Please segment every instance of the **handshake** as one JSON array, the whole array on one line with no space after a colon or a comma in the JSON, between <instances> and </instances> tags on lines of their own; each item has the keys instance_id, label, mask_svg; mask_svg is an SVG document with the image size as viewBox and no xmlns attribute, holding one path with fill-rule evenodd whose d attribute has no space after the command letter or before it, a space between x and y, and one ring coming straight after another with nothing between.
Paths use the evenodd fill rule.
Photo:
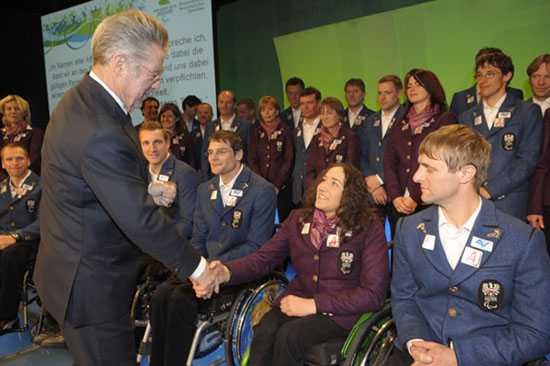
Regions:
<instances>
[{"instance_id":1,"label":"handshake","mask_svg":"<svg viewBox=\"0 0 550 366\"><path fill-rule=\"evenodd\" d=\"M209 263L199 278L195 279L189 278L193 285L196 297L205 299L209 299L214 291L218 295L220 285L229 281L231 276L229 269L219 261L214 261Z\"/></svg>"},{"instance_id":2,"label":"handshake","mask_svg":"<svg viewBox=\"0 0 550 366\"><path fill-rule=\"evenodd\" d=\"M151 196L157 206L171 207L177 193L177 185L173 182L155 181L157 182L151 182L148 187L148 192Z\"/></svg>"}]
</instances>

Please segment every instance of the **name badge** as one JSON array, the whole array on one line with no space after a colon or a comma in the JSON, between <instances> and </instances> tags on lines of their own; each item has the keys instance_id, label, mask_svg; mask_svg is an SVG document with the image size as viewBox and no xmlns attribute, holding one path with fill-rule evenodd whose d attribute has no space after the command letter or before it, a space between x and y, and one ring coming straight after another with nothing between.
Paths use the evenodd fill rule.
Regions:
<instances>
[{"instance_id":1,"label":"name badge","mask_svg":"<svg viewBox=\"0 0 550 366\"><path fill-rule=\"evenodd\" d=\"M351 237L353 233L352 231L347 231L345 234L346 237Z\"/></svg>"},{"instance_id":2,"label":"name badge","mask_svg":"<svg viewBox=\"0 0 550 366\"><path fill-rule=\"evenodd\" d=\"M302 135L302 131L300 128L297 132L297 137L300 137Z\"/></svg>"},{"instance_id":3,"label":"name badge","mask_svg":"<svg viewBox=\"0 0 550 366\"><path fill-rule=\"evenodd\" d=\"M174 145L178 144L179 140L177 136L173 138L172 143L172 144L176 144Z\"/></svg>"},{"instance_id":4,"label":"name badge","mask_svg":"<svg viewBox=\"0 0 550 366\"><path fill-rule=\"evenodd\" d=\"M489 252L492 252L493 248L493 242L491 241L485 240L481 238L474 236L473 236L471 241L470 246Z\"/></svg>"},{"instance_id":5,"label":"name badge","mask_svg":"<svg viewBox=\"0 0 550 366\"><path fill-rule=\"evenodd\" d=\"M158 177L158 180L164 182L168 182L169 180L169 176L160 174Z\"/></svg>"},{"instance_id":6,"label":"name badge","mask_svg":"<svg viewBox=\"0 0 550 366\"><path fill-rule=\"evenodd\" d=\"M499 118L495 119L493 126L496 127L503 127L504 125L504 119L502 118Z\"/></svg>"},{"instance_id":7,"label":"name badge","mask_svg":"<svg viewBox=\"0 0 550 366\"><path fill-rule=\"evenodd\" d=\"M23 183L22 188L29 191L33 189L33 186L32 185L24 184Z\"/></svg>"},{"instance_id":8,"label":"name badge","mask_svg":"<svg viewBox=\"0 0 550 366\"><path fill-rule=\"evenodd\" d=\"M260 138L264 138L265 136L265 132L262 131L260 134Z\"/></svg>"},{"instance_id":9,"label":"name badge","mask_svg":"<svg viewBox=\"0 0 550 366\"><path fill-rule=\"evenodd\" d=\"M479 115L475 117L474 121L474 125L481 125L482 121L482 117L483 116Z\"/></svg>"},{"instance_id":10,"label":"name badge","mask_svg":"<svg viewBox=\"0 0 550 366\"><path fill-rule=\"evenodd\" d=\"M305 223L303 226L301 233L302 234L309 234L310 228L310 223Z\"/></svg>"},{"instance_id":11,"label":"name badge","mask_svg":"<svg viewBox=\"0 0 550 366\"><path fill-rule=\"evenodd\" d=\"M217 194L218 192L219 191L215 190L211 192L210 200L211 199L212 200L216 200L217 198Z\"/></svg>"},{"instance_id":12,"label":"name badge","mask_svg":"<svg viewBox=\"0 0 550 366\"><path fill-rule=\"evenodd\" d=\"M475 101L475 97L474 96L469 96L467 99L467 103L470 104L468 103L473 103Z\"/></svg>"},{"instance_id":13,"label":"name badge","mask_svg":"<svg viewBox=\"0 0 550 366\"><path fill-rule=\"evenodd\" d=\"M241 190L236 189L232 189L230 193L230 196L241 197L243 196L243 191Z\"/></svg>"},{"instance_id":14,"label":"name badge","mask_svg":"<svg viewBox=\"0 0 550 366\"><path fill-rule=\"evenodd\" d=\"M430 250L434 250L435 244L435 239L436 239L434 235L429 235L429 234L425 236L422 246L423 249Z\"/></svg>"},{"instance_id":15,"label":"name badge","mask_svg":"<svg viewBox=\"0 0 550 366\"><path fill-rule=\"evenodd\" d=\"M499 112L498 117L501 118L509 118L511 117L511 113L509 112Z\"/></svg>"},{"instance_id":16,"label":"name badge","mask_svg":"<svg viewBox=\"0 0 550 366\"><path fill-rule=\"evenodd\" d=\"M327 238L327 242L326 243L327 247L332 248L338 248L339 246L339 239L338 235L334 234L329 234Z\"/></svg>"},{"instance_id":17,"label":"name badge","mask_svg":"<svg viewBox=\"0 0 550 366\"><path fill-rule=\"evenodd\" d=\"M479 268L483 254L481 251L468 246L466 246L463 253L461 260L461 263L477 268Z\"/></svg>"},{"instance_id":18,"label":"name badge","mask_svg":"<svg viewBox=\"0 0 550 366\"><path fill-rule=\"evenodd\" d=\"M233 207L235 206L237 201L237 197L233 196L229 196L226 204L227 206L231 206Z\"/></svg>"}]
</instances>

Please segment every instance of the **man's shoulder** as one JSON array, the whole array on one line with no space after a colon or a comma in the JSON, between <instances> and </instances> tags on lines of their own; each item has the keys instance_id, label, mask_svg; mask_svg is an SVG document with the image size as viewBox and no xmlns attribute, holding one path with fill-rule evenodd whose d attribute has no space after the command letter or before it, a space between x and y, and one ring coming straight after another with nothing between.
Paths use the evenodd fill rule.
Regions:
<instances>
[{"instance_id":1,"label":"man's shoulder","mask_svg":"<svg viewBox=\"0 0 550 366\"><path fill-rule=\"evenodd\" d=\"M474 86L468 88L454 93L453 95L453 99L458 98L465 98L467 94L471 94L476 92L476 85L472 85Z\"/></svg>"}]
</instances>

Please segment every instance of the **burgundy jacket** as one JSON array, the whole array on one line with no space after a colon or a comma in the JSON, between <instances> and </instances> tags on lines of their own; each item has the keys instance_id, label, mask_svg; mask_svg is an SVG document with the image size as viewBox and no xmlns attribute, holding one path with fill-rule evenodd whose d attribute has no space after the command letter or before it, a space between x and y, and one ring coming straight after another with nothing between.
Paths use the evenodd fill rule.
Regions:
<instances>
[{"instance_id":1,"label":"burgundy jacket","mask_svg":"<svg viewBox=\"0 0 550 366\"><path fill-rule=\"evenodd\" d=\"M384 156L384 170L386 189L389 196L392 201L396 198L404 195L405 189L407 187L411 197L417 204L421 204L421 196L420 185L413 182L413 176L419 166L418 161L418 150L421 143L427 135L443 126L457 123L456 117L450 112L443 112L436 118L434 117L429 121L429 125L423 128L421 132L417 134L412 134L406 116L395 122L391 128Z\"/></svg>"},{"instance_id":2,"label":"burgundy jacket","mask_svg":"<svg viewBox=\"0 0 550 366\"><path fill-rule=\"evenodd\" d=\"M171 137L170 142L170 150L173 155L179 160L184 161L196 170L198 171L199 165L196 161L196 154L194 150L193 141L192 135L189 132L185 131L177 134Z\"/></svg>"},{"instance_id":3,"label":"burgundy jacket","mask_svg":"<svg viewBox=\"0 0 550 366\"><path fill-rule=\"evenodd\" d=\"M334 150L328 149L328 152L321 144L321 133L316 134L312 139L306 167L306 172L305 183L306 189L312 184L317 176L332 163L346 163L354 166L359 169L360 157L361 153L360 148L360 140L357 134L342 124L338 135L335 140L341 141L336 145Z\"/></svg>"},{"instance_id":4,"label":"burgundy jacket","mask_svg":"<svg viewBox=\"0 0 550 366\"><path fill-rule=\"evenodd\" d=\"M272 134L273 139L270 139L263 127L259 126L252 130L250 140L248 151L248 162L250 169L270 182L279 190L285 185L289 183L292 173L294 158L294 146L292 132L292 128L284 123L280 123L278 127Z\"/></svg>"},{"instance_id":5,"label":"burgundy jacket","mask_svg":"<svg viewBox=\"0 0 550 366\"><path fill-rule=\"evenodd\" d=\"M5 135L5 128L0 129L0 149L9 143L15 142L21 144L27 149L31 163L30 169L37 174L40 175L41 161L41 152L44 135L44 133L42 129L29 125L25 130L10 138ZM0 181L4 180L7 176L7 173L2 169L0 169Z\"/></svg>"},{"instance_id":6,"label":"burgundy jacket","mask_svg":"<svg viewBox=\"0 0 550 366\"><path fill-rule=\"evenodd\" d=\"M344 236L338 247L328 247L325 241L318 250L310 240L309 230L312 218L307 219L305 224L298 222L305 210L299 209L293 211L273 238L267 241L258 251L245 257L226 263L232 273L231 284L237 284L259 278L269 273L289 255L298 275L290 282L288 287L272 305L277 306L283 297L291 295L315 300L317 313L331 316L336 323L347 329L351 329L360 316L366 312L377 311L383 306L387 293L389 275L388 270L389 259L385 236L382 224L376 219L366 231L355 231Z\"/></svg>"},{"instance_id":7,"label":"burgundy jacket","mask_svg":"<svg viewBox=\"0 0 550 366\"><path fill-rule=\"evenodd\" d=\"M536 170L530 181L530 185L528 207L527 214L534 215L543 215L543 206L550 206L550 180L548 176L550 169L550 109L547 109L544 116L542 150L538 161Z\"/></svg>"}]
</instances>

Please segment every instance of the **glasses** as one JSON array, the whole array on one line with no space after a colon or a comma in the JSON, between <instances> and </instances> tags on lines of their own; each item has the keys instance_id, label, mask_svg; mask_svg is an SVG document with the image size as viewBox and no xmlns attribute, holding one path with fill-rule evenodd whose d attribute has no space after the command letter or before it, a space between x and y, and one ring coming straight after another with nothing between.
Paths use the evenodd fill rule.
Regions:
<instances>
[{"instance_id":1,"label":"glasses","mask_svg":"<svg viewBox=\"0 0 550 366\"><path fill-rule=\"evenodd\" d=\"M152 79L152 82L155 83L159 81L160 81L161 75L163 73L158 73L154 72L142 64L140 64L149 74Z\"/></svg>"},{"instance_id":2,"label":"glasses","mask_svg":"<svg viewBox=\"0 0 550 366\"><path fill-rule=\"evenodd\" d=\"M229 149L219 149L217 150L208 150L205 154L206 157L219 155L217 156L223 156L233 150Z\"/></svg>"},{"instance_id":3,"label":"glasses","mask_svg":"<svg viewBox=\"0 0 550 366\"><path fill-rule=\"evenodd\" d=\"M475 79L479 81L485 78L488 80L490 80L494 78L498 75L502 73L500 72L489 71L484 74L480 72L477 72L475 75Z\"/></svg>"}]
</instances>

